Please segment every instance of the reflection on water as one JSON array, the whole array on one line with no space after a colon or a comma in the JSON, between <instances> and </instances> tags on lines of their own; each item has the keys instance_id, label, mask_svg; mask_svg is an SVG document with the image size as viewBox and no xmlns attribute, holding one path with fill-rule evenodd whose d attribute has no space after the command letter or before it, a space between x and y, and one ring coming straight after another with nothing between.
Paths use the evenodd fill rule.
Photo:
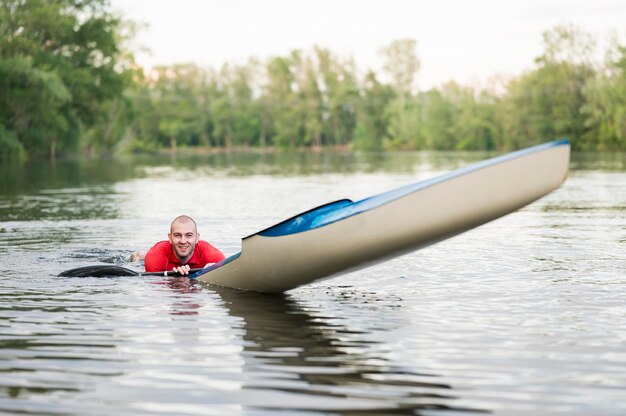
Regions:
<instances>
[{"instance_id":1,"label":"reflection on water","mask_svg":"<svg viewBox=\"0 0 626 416\"><path fill-rule=\"evenodd\" d=\"M347 328L338 317L327 317L319 310L287 296L268 296L225 289L214 292L186 278L125 281L118 279L57 279L57 291L51 285L35 290L0 294L3 305L18 301L21 306L0 310L2 365L0 372L0 410L25 414L64 414L98 414L99 402L113 406L106 409L144 413L149 400L166 414L180 414L178 409L228 409L241 405L241 410L294 411L322 411L337 414L413 414L420 409L474 412L479 410L455 406L456 392L435 374L420 373L378 355L376 342L368 340L368 333ZM120 307L110 303L125 291L160 299L156 303L138 299L133 303L137 310L127 310L132 303ZM208 388L210 400L197 402L197 398L206 395ZM217 331L205 328L212 323L221 326ZM230 319L217 321L225 313ZM223 340L216 334L229 334Z\"/></svg>"},{"instance_id":2,"label":"reflection on water","mask_svg":"<svg viewBox=\"0 0 626 416\"><path fill-rule=\"evenodd\" d=\"M240 250L240 238L314 206L344 197L358 199L484 159L485 153L262 153L159 157L131 157L120 160L36 162L0 165L0 349L0 413L43 415L187 415L210 414L264 415L441 414L540 414L625 415L626 361L625 253L626 235L626 159L623 154L573 154L571 175L560 190L512 215L435 246L380 265L274 297L206 286L184 278L57 278L60 271L90 264L112 263L139 270L142 265L127 263L129 253L166 237L169 220L182 211L197 218L201 234L230 255Z\"/></svg>"},{"instance_id":3,"label":"reflection on water","mask_svg":"<svg viewBox=\"0 0 626 416\"><path fill-rule=\"evenodd\" d=\"M253 175L285 176L316 175L328 173L342 174L360 172L383 172L412 173L416 166L429 169L444 166L454 166L459 160L446 153L402 153L391 156L385 153L278 153L224 153L195 156L148 157L140 156L107 160L93 160L31 161L24 163L0 163L0 219L5 221L45 220L114 219L124 215L119 207L133 198L124 190L116 189L114 184L139 179L177 179L181 181L189 181L199 177L245 177ZM472 158L481 158L477 153Z\"/></svg>"},{"instance_id":4,"label":"reflection on water","mask_svg":"<svg viewBox=\"0 0 626 416\"><path fill-rule=\"evenodd\" d=\"M21 414L20 407L7 406L6 398L21 399L25 397L63 393L78 393L95 378L116 376L121 373L120 367L124 360L115 355L114 326L101 322L97 313L99 305L93 299L111 293L112 289L109 285L101 283L86 290L79 287L65 288L55 292L34 286L29 289L25 288L18 290L3 283L0 292L0 349L1 353L0 370L0 409L6 411L12 410ZM53 407L41 409L43 414L54 414Z\"/></svg>"},{"instance_id":5,"label":"reflection on water","mask_svg":"<svg viewBox=\"0 0 626 416\"><path fill-rule=\"evenodd\" d=\"M139 156L107 160L93 160L31 161L24 163L13 163L3 162L0 166L0 219L5 221L44 220L110 219L123 217L120 206L133 200L132 189L119 189L115 184L141 179L191 181L199 177L230 177L271 176L284 177L335 174L378 173L414 175L420 172L430 173L448 171L470 163L480 161L495 154L484 152L414 152L396 153L368 152L334 153L288 152L268 153L259 152L255 153L223 153L204 155L154 156ZM603 154L591 153L581 153L572 155L572 169L595 169L622 171L626 168L626 153Z\"/></svg>"},{"instance_id":6,"label":"reflection on water","mask_svg":"<svg viewBox=\"0 0 626 416\"><path fill-rule=\"evenodd\" d=\"M229 314L243 319L245 372L255 376L242 385L243 389L264 392L265 401L254 406L269 409L294 409L307 410L316 409L341 413L348 410L350 414L413 414L420 409L472 410L454 407L455 394L451 386L437 381L437 375L420 373L398 366L372 351L372 342L364 339L367 334L352 330L315 310L307 312L294 300L287 296L269 296L220 288L218 292L224 301Z\"/></svg>"},{"instance_id":7,"label":"reflection on water","mask_svg":"<svg viewBox=\"0 0 626 416\"><path fill-rule=\"evenodd\" d=\"M581 152L572 154L571 163L571 169L576 170L591 170L614 171L620 172L626 170L626 153L615 152L607 153L588 152L580 153Z\"/></svg>"},{"instance_id":8,"label":"reflection on water","mask_svg":"<svg viewBox=\"0 0 626 416\"><path fill-rule=\"evenodd\" d=\"M273 176L314 175L327 173L384 172L406 173L414 170L416 166L436 170L453 167L460 164L485 159L490 153L425 152L386 153L382 152L322 152L318 153L304 152L277 152L275 153L223 153L204 155L146 156L137 156L106 160L63 160L54 162L44 161L30 161L23 163L3 162L0 166L0 191L3 195L29 193L44 189L65 189L70 192L74 189L108 185L130 179L150 177L167 177L176 170L192 174L210 174L232 176L269 175Z\"/></svg>"}]
</instances>

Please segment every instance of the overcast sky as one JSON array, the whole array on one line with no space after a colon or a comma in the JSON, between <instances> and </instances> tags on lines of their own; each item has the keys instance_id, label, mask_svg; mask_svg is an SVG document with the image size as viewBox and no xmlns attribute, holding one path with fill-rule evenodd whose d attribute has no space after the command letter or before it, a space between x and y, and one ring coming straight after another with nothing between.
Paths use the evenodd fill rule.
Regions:
<instances>
[{"instance_id":1,"label":"overcast sky","mask_svg":"<svg viewBox=\"0 0 626 416\"><path fill-rule=\"evenodd\" d=\"M112 0L113 7L126 17L148 25L137 38L137 42L151 50L151 55L139 54L139 62L145 66L189 62L218 68L225 62L244 63L251 55L263 59L273 56L284 56L294 49L311 50L314 44L325 47L341 57L353 57L362 71L370 68L380 72L380 49L394 40L408 38L417 40L417 53L422 65L418 79L419 89L426 89L453 79L463 84L483 83L492 76L515 76L532 67L534 58L543 53L542 33L560 24L574 24L604 40L612 31L619 36L622 44L626 44L626 0L334 0Z\"/></svg>"}]
</instances>

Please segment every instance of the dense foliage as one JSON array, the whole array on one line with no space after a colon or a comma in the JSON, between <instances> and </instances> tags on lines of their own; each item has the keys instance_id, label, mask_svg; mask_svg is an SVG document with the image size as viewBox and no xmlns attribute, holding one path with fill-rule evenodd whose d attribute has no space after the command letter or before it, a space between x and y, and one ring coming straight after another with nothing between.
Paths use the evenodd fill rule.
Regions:
<instances>
[{"instance_id":1,"label":"dense foliage","mask_svg":"<svg viewBox=\"0 0 626 416\"><path fill-rule=\"evenodd\" d=\"M130 80L126 67L127 58L120 46L121 21L107 11L108 5L105 0L3 0L0 4L0 158L20 158L26 153L35 156L87 149L93 147L108 148L111 144L111 115L119 105Z\"/></svg>"},{"instance_id":2,"label":"dense foliage","mask_svg":"<svg viewBox=\"0 0 626 416\"><path fill-rule=\"evenodd\" d=\"M415 84L420 67L415 40L397 40L381 50L385 72L361 71L352 60L342 58L323 48L295 52L261 61L253 59L244 64L227 64L218 69L187 64L159 67L146 71L132 71L132 55L123 47L130 24L111 14L107 0L3 0L0 6L0 159L79 152L92 153L170 149L185 147L307 147L337 146L365 149L507 150L563 137L569 138L577 150L626 150L626 48L615 41L604 50L606 58L600 63L595 39L575 26L559 26L544 33L544 53L536 59L534 69L487 87L463 86L453 82L425 91Z\"/></svg>"},{"instance_id":3,"label":"dense foliage","mask_svg":"<svg viewBox=\"0 0 626 416\"><path fill-rule=\"evenodd\" d=\"M593 58L598 52L593 39L575 27L563 26L544 33L544 54L536 59L534 69L489 88L462 86L452 82L427 91L417 90L415 81L420 65L414 40L397 40L382 51L385 61L385 74L377 74L371 71L360 77L353 61L341 59L325 49L317 48L308 53L294 51L289 56L275 57L264 63L254 60L242 65L226 65L218 71L201 68L191 64L156 68L142 82L135 85L133 100L138 111L134 130L136 147L147 148L186 146L253 146L312 147L344 145L362 149L502 150L522 147L558 138L568 137L576 150L626 150L626 49L614 42L604 63L597 63Z\"/></svg>"}]
</instances>

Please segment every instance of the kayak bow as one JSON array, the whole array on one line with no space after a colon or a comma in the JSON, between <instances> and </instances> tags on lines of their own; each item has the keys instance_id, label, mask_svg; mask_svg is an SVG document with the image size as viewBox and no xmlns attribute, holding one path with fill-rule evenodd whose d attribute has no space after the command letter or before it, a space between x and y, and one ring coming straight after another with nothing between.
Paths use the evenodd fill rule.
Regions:
<instances>
[{"instance_id":1,"label":"kayak bow","mask_svg":"<svg viewBox=\"0 0 626 416\"><path fill-rule=\"evenodd\" d=\"M355 202L347 199L332 202L307 211L243 239L241 252L198 273L195 277L206 283L240 289L271 293L279 293L310 283L362 268L424 247L454 236L517 210L558 188L567 177L570 148L568 140L560 140L513 152L464 167L441 176L408 185Z\"/></svg>"}]
</instances>

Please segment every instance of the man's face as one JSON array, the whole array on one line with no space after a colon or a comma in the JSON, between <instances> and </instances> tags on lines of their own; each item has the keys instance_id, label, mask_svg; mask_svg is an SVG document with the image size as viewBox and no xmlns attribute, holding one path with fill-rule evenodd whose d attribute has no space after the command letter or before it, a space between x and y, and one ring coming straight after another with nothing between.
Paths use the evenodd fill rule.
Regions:
<instances>
[{"instance_id":1,"label":"man's face","mask_svg":"<svg viewBox=\"0 0 626 416\"><path fill-rule=\"evenodd\" d=\"M194 223L190 221L177 221L172 224L171 231L168 235L171 244L176 255L181 262L185 263L192 255L199 238L199 234L198 234Z\"/></svg>"}]
</instances>

